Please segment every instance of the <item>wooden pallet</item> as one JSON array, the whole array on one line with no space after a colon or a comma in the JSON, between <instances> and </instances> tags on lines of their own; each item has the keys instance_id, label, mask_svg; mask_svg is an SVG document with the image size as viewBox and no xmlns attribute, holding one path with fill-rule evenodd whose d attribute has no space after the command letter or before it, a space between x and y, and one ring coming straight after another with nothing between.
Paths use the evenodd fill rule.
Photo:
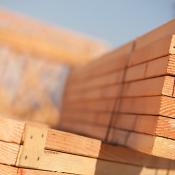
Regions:
<instances>
[{"instance_id":1,"label":"wooden pallet","mask_svg":"<svg viewBox=\"0 0 175 175\"><path fill-rule=\"evenodd\" d=\"M45 125L34 123L26 123L8 119L0 118L0 174L4 175L8 174L13 175L13 174L26 175L40 174L41 173L51 175L62 173L85 175L99 175L97 174L105 175L109 174L112 175L118 173L122 175L145 175L149 172L165 173L169 172L173 173L175 166L174 161L167 159L151 156L141 153L135 151L125 147L105 144L99 140L73 134L61 131L50 129Z\"/></svg>"}]
</instances>

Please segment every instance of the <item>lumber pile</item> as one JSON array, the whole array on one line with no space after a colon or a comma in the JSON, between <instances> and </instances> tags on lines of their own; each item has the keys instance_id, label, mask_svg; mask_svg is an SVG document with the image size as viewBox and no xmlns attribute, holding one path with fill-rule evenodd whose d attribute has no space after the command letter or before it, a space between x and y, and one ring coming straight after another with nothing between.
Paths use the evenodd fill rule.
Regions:
<instances>
[{"instance_id":1,"label":"lumber pile","mask_svg":"<svg viewBox=\"0 0 175 175\"><path fill-rule=\"evenodd\" d=\"M74 174L81 175L104 175L108 174L113 175L117 174L126 175L148 175L155 174L160 175L169 173L169 175L173 175L175 166L174 161L167 159L161 158L140 153L125 147L119 146L114 146L104 143L99 140L73 134L61 131L57 131L49 128L47 126L36 123L28 123L0 117L0 174L5 175L37 175L41 174L48 175Z\"/></svg>"},{"instance_id":2,"label":"lumber pile","mask_svg":"<svg viewBox=\"0 0 175 175\"><path fill-rule=\"evenodd\" d=\"M103 42L93 39L87 37L78 33L67 30L63 28L54 27L53 25L44 24L40 22L34 20L29 17L26 17L20 14L15 13L1 8L0 13L0 44L6 45L12 49L16 52L27 54L28 53L37 57L48 59L54 61L58 61L65 64L73 65L77 65L86 63L90 60L99 55L103 54L107 50L107 46Z\"/></svg>"},{"instance_id":3,"label":"lumber pile","mask_svg":"<svg viewBox=\"0 0 175 175\"><path fill-rule=\"evenodd\" d=\"M38 122L46 123L52 126L56 126L59 121L59 112L65 80L69 72L70 67L81 64L84 64L98 55L103 53L107 48L103 43L66 30L46 25L23 16L1 9L0 14L0 93L0 112L4 114L25 120L40 121Z\"/></svg>"},{"instance_id":4,"label":"lumber pile","mask_svg":"<svg viewBox=\"0 0 175 175\"><path fill-rule=\"evenodd\" d=\"M175 31L175 22L174 20L154 30L145 35L140 37L104 56L97 60L95 60L84 66L73 70L67 82L62 111L62 117L60 126L63 130L74 132L88 136L101 139L106 142L126 146L141 152L157 156L171 159L175 159L175 131L174 127L175 123L175 95L174 91L175 59L175 37L173 34Z\"/></svg>"}]
</instances>

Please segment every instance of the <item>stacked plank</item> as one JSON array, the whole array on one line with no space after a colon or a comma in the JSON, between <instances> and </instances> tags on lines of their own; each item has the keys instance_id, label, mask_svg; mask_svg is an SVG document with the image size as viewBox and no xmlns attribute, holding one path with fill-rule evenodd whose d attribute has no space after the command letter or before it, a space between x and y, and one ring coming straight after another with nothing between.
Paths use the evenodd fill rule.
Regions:
<instances>
[{"instance_id":1,"label":"stacked plank","mask_svg":"<svg viewBox=\"0 0 175 175\"><path fill-rule=\"evenodd\" d=\"M166 174L172 175L175 174L175 166L174 161L167 159L151 156L137 152L125 147L119 146L114 146L103 143L99 140L89 138L61 131L50 129L47 126L35 123L26 123L0 117L0 174L5 175L37 175L41 174L48 175L74 174L81 175L108 175L106 174L114 175L118 174L125 175L150 175L155 174L159 175Z\"/></svg>"},{"instance_id":2,"label":"stacked plank","mask_svg":"<svg viewBox=\"0 0 175 175\"><path fill-rule=\"evenodd\" d=\"M175 73L175 37L172 35L175 30L175 21L171 21L157 29L112 52L97 60L92 62L81 68L74 70L68 80L64 100L60 127L65 130L82 134L101 139L109 143L114 143L126 146L145 153L166 158L175 159L175 131L174 127L175 123L174 119L175 115L174 75Z\"/></svg>"},{"instance_id":3,"label":"stacked plank","mask_svg":"<svg viewBox=\"0 0 175 175\"><path fill-rule=\"evenodd\" d=\"M65 80L68 74L70 67L74 65L83 64L94 58L97 55L105 51L105 45L100 42L63 29L58 29L55 27L49 26L32 20L32 19L1 9L0 14L0 90L0 112L10 116L15 116L24 120L39 121L54 126L58 124L59 120L59 112Z\"/></svg>"},{"instance_id":4,"label":"stacked plank","mask_svg":"<svg viewBox=\"0 0 175 175\"><path fill-rule=\"evenodd\" d=\"M91 61L88 65L78 68L71 72L70 76L68 78L67 84L64 96L64 101L61 125L62 125L62 128L66 128L70 131L74 131L74 128L78 132L82 134L86 134L89 136L94 136L100 139L105 140L106 135L110 121L111 115L113 111L116 104L116 99L119 98L123 81L125 71L129 56L133 46L132 47L132 42L112 52L105 55L101 58L97 60ZM71 123L74 122L74 125Z\"/></svg>"},{"instance_id":5,"label":"stacked plank","mask_svg":"<svg viewBox=\"0 0 175 175\"><path fill-rule=\"evenodd\" d=\"M125 80L122 88L123 88L119 105L115 107L115 113L113 116L113 122L109 140L120 144L125 145L146 153L175 159L175 155L172 154L175 147L174 135L175 133L174 126L175 109L174 86L175 80L174 76L175 70L175 62L174 51L175 40L174 36L167 36L150 44L142 48L134 50L131 55L126 72ZM122 140L119 138L121 134ZM137 40L136 45L137 47Z\"/></svg>"}]
</instances>

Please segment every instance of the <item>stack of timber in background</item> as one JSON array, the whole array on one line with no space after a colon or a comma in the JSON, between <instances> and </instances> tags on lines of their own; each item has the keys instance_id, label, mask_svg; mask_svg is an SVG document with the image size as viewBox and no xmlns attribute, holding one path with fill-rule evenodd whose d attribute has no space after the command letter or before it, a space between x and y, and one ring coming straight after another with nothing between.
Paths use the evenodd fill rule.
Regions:
<instances>
[{"instance_id":1,"label":"stack of timber in background","mask_svg":"<svg viewBox=\"0 0 175 175\"><path fill-rule=\"evenodd\" d=\"M63 104L60 128L69 131L101 139L109 143L113 143L123 145L145 153L166 158L175 159L175 131L174 127L175 123L174 119L175 115L174 81L175 67L175 38L173 34L175 31L175 22L174 20L131 42L129 52L126 45L117 50L104 56L100 59L96 60L81 68L74 70L68 80ZM100 72L109 68L108 72L118 73L118 66L123 71L121 77L116 73L113 78L111 73L104 72ZM119 55L122 49L122 55L127 55L127 57L120 59ZM89 87L100 83L99 87L91 88ZM101 80L98 79L98 75L101 75ZM111 78L115 81L111 83ZM105 89L101 84L105 85Z\"/></svg>"},{"instance_id":2,"label":"stack of timber in background","mask_svg":"<svg viewBox=\"0 0 175 175\"><path fill-rule=\"evenodd\" d=\"M116 99L120 97L121 90L123 82L125 71L129 57L133 47L133 43L132 42L118 49L117 49L112 52L105 55L101 58L97 59L82 67L77 68L73 70L68 78L64 96L63 106L63 110L61 116L61 128L65 129L65 127L69 131L75 131L79 133L94 137L100 139L105 140L106 135L111 118L111 114L115 107L116 103Z\"/></svg>"},{"instance_id":3,"label":"stack of timber in background","mask_svg":"<svg viewBox=\"0 0 175 175\"><path fill-rule=\"evenodd\" d=\"M70 67L81 64L84 64L98 55L104 52L107 48L104 44L98 41L82 36L79 34L62 29L46 25L23 16L1 9L0 14L0 93L0 113L11 116L15 116L24 120L33 120L38 121L52 125L57 125L59 121L59 110L64 86L64 82L68 74Z\"/></svg>"},{"instance_id":4,"label":"stack of timber in background","mask_svg":"<svg viewBox=\"0 0 175 175\"><path fill-rule=\"evenodd\" d=\"M108 175L106 174L114 175L118 174L125 175L171 175L175 175L175 162L172 160L157 157L141 153L125 147L119 146L114 146L104 143L99 140L90 138L48 128L47 126L36 123L28 123L9 119L5 119L5 117L0 117L0 175L37 175L41 174L46 175L63 175L67 174L88 175Z\"/></svg>"}]
</instances>

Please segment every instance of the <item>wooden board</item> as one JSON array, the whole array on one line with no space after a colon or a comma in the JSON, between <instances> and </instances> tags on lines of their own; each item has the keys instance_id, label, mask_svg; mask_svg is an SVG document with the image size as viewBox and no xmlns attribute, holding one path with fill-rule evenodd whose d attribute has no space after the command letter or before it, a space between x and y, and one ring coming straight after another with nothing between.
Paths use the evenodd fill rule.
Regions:
<instances>
[{"instance_id":1,"label":"wooden board","mask_svg":"<svg viewBox=\"0 0 175 175\"><path fill-rule=\"evenodd\" d=\"M17 158L20 147L19 145L11 143L4 142L0 141L0 163L2 164L13 165L13 167L16 163Z\"/></svg>"},{"instance_id":2,"label":"wooden board","mask_svg":"<svg viewBox=\"0 0 175 175\"><path fill-rule=\"evenodd\" d=\"M68 152L74 154L80 155L106 160L117 162L126 163L135 165L151 167L158 168L167 168L172 161L165 159L148 155L135 151L125 147L119 146L114 146L107 144L105 144L99 140L89 138L81 136L74 134L63 132L61 131L49 130L45 148L51 150L64 152ZM79 143L82 142L83 144L76 145Z\"/></svg>"},{"instance_id":3,"label":"wooden board","mask_svg":"<svg viewBox=\"0 0 175 175\"><path fill-rule=\"evenodd\" d=\"M100 174L116 174L116 172L120 172L125 174L132 175L143 173L143 175L150 171L156 171L165 172L169 169L170 163L172 169L174 168L173 161L163 158L147 155L130 149L125 147L117 146L113 146L108 144L104 144L99 140L94 139L51 129L49 129L45 126L36 124L29 123L25 125L25 130L22 144L21 146L13 143L2 142L0 145L1 154L0 159L0 163L13 165L22 167L18 171L18 173L29 175L40 173L44 170L43 174L44 173L49 175L58 172L62 172L67 173L84 175L89 174L89 175ZM166 156L171 147L167 147L167 151L166 152L163 146L168 146L164 144L158 151L155 146L154 147L153 154L158 154L163 151L163 155ZM0 167L5 167L0 172L7 173L16 172L17 169L15 168L3 165L0 165ZM132 144L132 139L127 144ZM171 158L175 155L171 152ZM144 166L149 167L147 168L142 168ZM140 144L139 148L143 146ZM169 156L170 159L170 151Z\"/></svg>"},{"instance_id":4,"label":"wooden board","mask_svg":"<svg viewBox=\"0 0 175 175\"><path fill-rule=\"evenodd\" d=\"M167 36L158 40L157 40L149 45L148 45L143 48L136 50L133 51L129 60L129 62L128 66L131 66L146 62L147 62L154 59L165 56L172 54L174 54L175 52L174 44L175 40L174 35L169 35L171 36Z\"/></svg>"},{"instance_id":5,"label":"wooden board","mask_svg":"<svg viewBox=\"0 0 175 175\"><path fill-rule=\"evenodd\" d=\"M138 80L142 80L146 78L150 78L155 77L167 75L174 75L175 66L174 61L175 59L174 55L168 55L170 56L161 57L154 60L148 61L150 62L143 63L130 67L126 70L126 73L125 82Z\"/></svg>"},{"instance_id":6,"label":"wooden board","mask_svg":"<svg viewBox=\"0 0 175 175\"><path fill-rule=\"evenodd\" d=\"M9 166L0 164L0 175L17 175L17 173L18 169L14 167Z\"/></svg>"},{"instance_id":7,"label":"wooden board","mask_svg":"<svg viewBox=\"0 0 175 175\"><path fill-rule=\"evenodd\" d=\"M123 89L122 96L125 97L137 97L154 96L164 95L166 96L173 97L174 88L174 84L175 80L174 77L166 76L162 76L164 77L159 77L148 79L144 79L139 81L129 82L131 83L126 83L123 85Z\"/></svg>"},{"instance_id":8,"label":"wooden board","mask_svg":"<svg viewBox=\"0 0 175 175\"><path fill-rule=\"evenodd\" d=\"M119 110L122 113L140 114L144 114L159 115L174 118L175 116L175 106L174 108L175 103L175 99L165 96L157 96L153 97L143 97L127 98L123 98L121 101L121 106ZM118 111L118 108L115 110Z\"/></svg>"},{"instance_id":9,"label":"wooden board","mask_svg":"<svg viewBox=\"0 0 175 175\"><path fill-rule=\"evenodd\" d=\"M20 168L19 169L17 168L4 165L1 165L0 163L0 174L3 175L41 175L39 174L48 175L69 175L65 173L60 173L47 171L37 170L28 169ZM121 170L120 174L123 175L148 175L146 174L152 175L156 175L154 174L161 175L166 175L167 173L171 175L174 175L174 170L168 169L151 169L143 167L138 171L123 171ZM94 174L99 175L102 173L98 171ZM123 167L122 165L121 168ZM134 167L133 168L134 170Z\"/></svg>"},{"instance_id":10,"label":"wooden board","mask_svg":"<svg viewBox=\"0 0 175 175\"><path fill-rule=\"evenodd\" d=\"M153 136L145 134L137 133L133 132L129 132L125 130L111 129L110 134L108 140L112 143L116 143L122 145L127 146L133 149L144 153L149 154L156 156L162 157L175 160L174 150L175 146L175 141L171 139L162 138L162 137Z\"/></svg>"},{"instance_id":11,"label":"wooden board","mask_svg":"<svg viewBox=\"0 0 175 175\"><path fill-rule=\"evenodd\" d=\"M25 123L20 121L14 120L7 118L7 116L5 116L1 115L0 118L0 140L3 141L7 142L12 143L20 144L21 142L22 137L23 135L24 127Z\"/></svg>"},{"instance_id":12,"label":"wooden board","mask_svg":"<svg viewBox=\"0 0 175 175\"><path fill-rule=\"evenodd\" d=\"M113 125L114 128L122 129L124 130L131 131L148 134L153 135L155 135L168 138L175 139L175 134L174 125L175 121L174 119L160 116L146 115L127 114L116 114L116 118Z\"/></svg>"},{"instance_id":13,"label":"wooden board","mask_svg":"<svg viewBox=\"0 0 175 175\"><path fill-rule=\"evenodd\" d=\"M174 34L175 32L175 20L171 20L169 21L158 27L157 27L154 29L150 31L145 34L143 34L143 35L136 38L136 44L135 49L139 49L151 44L152 43L155 41L159 40L160 38L164 38L165 36Z\"/></svg>"}]
</instances>

